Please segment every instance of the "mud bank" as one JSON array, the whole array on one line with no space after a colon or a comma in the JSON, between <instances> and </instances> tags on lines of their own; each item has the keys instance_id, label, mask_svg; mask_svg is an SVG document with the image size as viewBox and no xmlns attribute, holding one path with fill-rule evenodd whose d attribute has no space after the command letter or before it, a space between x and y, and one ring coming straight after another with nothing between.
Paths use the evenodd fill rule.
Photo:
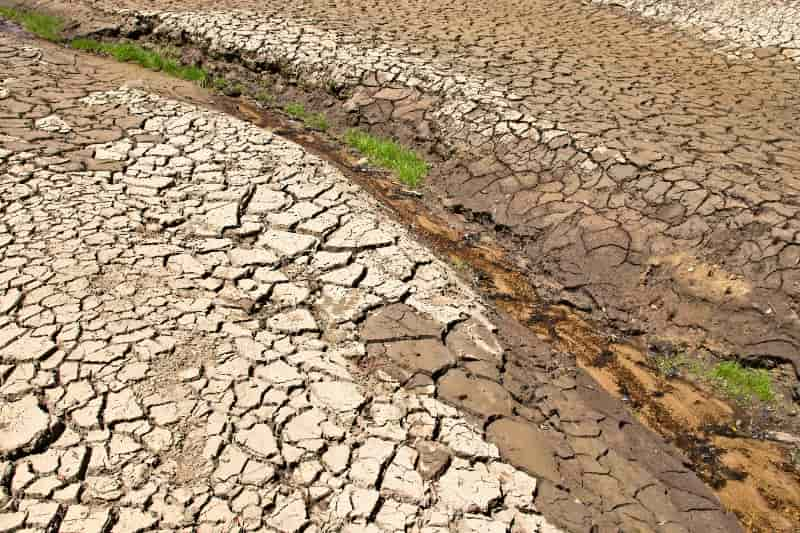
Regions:
<instances>
[{"instance_id":1,"label":"mud bank","mask_svg":"<svg viewBox=\"0 0 800 533\"><path fill-rule=\"evenodd\" d=\"M748 532L791 531L800 520L800 494L791 487L800 486L800 476L790 456L791 448L759 439L766 427L780 427L779 419L740 424L752 415L716 396L707 388L678 379L667 379L654 372L649 347L637 338L624 338L592 321L589 316L569 306L546 303L528 277L515 266L517 260L507 255L500 243L506 236L484 232L481 237L471 238L476 224L436 206L425 206L389 177L361 170L355 156L329 140L297 127L296 123L247 103L226 101L224 108L294 140L324 158L335 163L349 178L371 192L440 256L450 260L501 314L524 326L535 338L502 320L500 332L536 347L519 353L519 345L512 344L498 383L511 392L512 399L537 410L538 400L526 405L524 399L538 397L525 390L546 372L551 384L573 379L592 392L576 387L592 410L605 403L592 383L584 380L587 375L635 415L636 419L682 451L681 460L713 489L727 509L735 513ZM469 390L498 377L479 361L467 364L466 372L476 377L452 393L439 396L480 416L496 408L504 394ZM522 439L519 446L533 438L531 433L518 432L512 438ZM558 458L561 475L571 468L563 456ZM537 460L517 455L516 460L531 467ZM564 429L547 421L543 425L560 434ZM384 351L373 362L387 368ZM572 506L566 510L568 524L578 511ZM516 415L530 416L530 411L518 410ZM440 382L449 372L443 371L435 381ZM617 420L624 426L629 418Z\"/></svg>"}]
</instances>

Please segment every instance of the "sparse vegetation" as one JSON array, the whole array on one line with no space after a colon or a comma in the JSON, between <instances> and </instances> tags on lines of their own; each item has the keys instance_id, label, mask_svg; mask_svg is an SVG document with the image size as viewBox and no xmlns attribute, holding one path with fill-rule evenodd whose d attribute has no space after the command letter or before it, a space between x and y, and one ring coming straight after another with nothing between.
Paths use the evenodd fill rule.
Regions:
<instances>
[{"instance_id":1,"label":"sparse vegetation","mask_svg":"<svg viewBox=\"0 0 800 533\"><path fill-rule=\"evenodd\" d=\"M181 79L198 82L205 87L210 87L230 96L237 96L244 92L244 87L222 77L212 76L201 67L184 65L180 60L180 49L174 47L146 48L137 44L125 42L107 42L86 38L77 38L68 43L71 48L111 57L121 62L128 62ZM417 187L430 170L428 164L415 153L390 139L380 138L356 129L347 131L344 141L368 158L371 164L382 167L395 172L401 182L411 187ZM10 8L0 7L0 16L16 22L35 35L51 41L60 41L64 22L57 17ZM308 111L301 103L289 103L283 110L290 116L301 121L307 128L326 132L330 127L329 119L322 113ZM274 105L275 99L267 90L261 90L255 96L256 100L265 105ZM327 81L326 90L332 94L337 94L343 89L332 81ZM277 71L281 72L286 68L282 61L275 64Z\"/></svg>"},{"instance_id":2,"label":"sparse vegetation","mask_svg":"<svg viewBox=\"0 0 800 533\"><path fill-rule=\"evenodd\" d=\"M677 354L667 354L652 357L653 364L657 373L662 376L668 379L674 378L679 376L683 368L688 364L685 356Z\"/></svg>"},{"instance_id":3,"label":"sparse vegetation","mask_svg":"<svg viewBox=\"0 0 800 533\"><path fill-rule=\"evenodd\" d=\"M455 269L463 272L469 270L469 265L466 261L461 258L456 256L451 258L452 265Z\"/></svg>"},{"instance_id":4,"label":"sparse vegetation","mask_svg":"<svg viewBox=\"0 0 800 533\"><path fill-rule=\"evenodd\" d=\"M306 127L321 131L326 131L330 126L328 121L324 114L311 112L307 111L303 105L298 103L291 103L284 106L284 111L291 117L303 122Z\"/></svg>"},{"instance_id":5,"label":"sparse vegetation","mask_svg":"<svg viewBox=\"0 0 800 533\"><path fill-rule=\"evenodd\" d=\"M208 77L207 72L200 67L182 65L177 59L169 57L157 51L150 50L138 45L130 43L106 43L92 39L79 38L70 42L70 46L75 49L109 56L121 62L131 62L152 70L159 71L169 75L189 81L204 82Z\"/></svg>"},{"instance_id":6,"label":"sparse vegetation","mask_svg":"<svg viewBox=\"0 0 800 533\"><path fill-rule=\"evenodd\" d=\"M739 363L734 361L723 361L713 366L708 372L708 377L727 395L737 400L744 401L749 401L755 398L767 402L775 400L775 394L769 372L764 369L756 369L744 367Z\"/></svg>"},{"instance_id":7,"label":"sparse vegetation","mask_svg":"<svg viewBox=\"0 0 800 533\"><path fill-rule=\"evenodd\" d=\"M767 370L750 368L746 367L735 361L724 361L713 364L705 363L699 360L692 359L681 353L655 355L651 357L652 366L658 374L668 379L678 377L682 374L710 383L718 392L738 402L749 402L755 400L770 402L775 399L775 395L770 374Z\"/></svg>"},{"instance_id":8,"label":"sparse vegetation","mask_svg":"<svg viewBox=\"0 0 800 533\"><path fill-rule=\"evenodd\" d=\"M222 91L226 96L235 97L241 96L245 92L245 88L241 82L235 81L229 81L226 86Z\"/></svg>"},{"instance_id":9,"label":"sparse vegetation","mask_svg":"<svg viewBox=\"0 0 800 533\"><path fill-rule=\"evenodd\" d=\"M328 130L330 126L327 117L320 113L312 113L308 118L304 120L305 125L311 129L322 131Z\"/></svg>"},{"instance_id":10,"label":"sparse vegetation","mask_svg":"<svg viewBox=\"0 0 800 533\"><path fill-rule=\"evenodd\" d=\"M228 81L223 77L209 77L206 81L205 86L213 88L219 91L224 91L228 84Z\"/></svg>"},{"instance_id":11,"label":"sparse vegetation","mask_svg":"<svg viewBox=\"0 0 800 533\"><path fill-rule=\"evenodd\" d=\"M285 112L294 118L298 119L302 119L306 114L305 108L302 104L296 103L288 103L284 108Z\"/></svg>"},{"instance_id":12,"label":"sparse vegetation","mask_svg":"<svg viewBox=\"0 0 800 533\"><path fill-rule=\"evenodd\" d=\"M345 136L346 143L367 157L372 164L392 170L396 173L401 182L411 187L417 187L430 170L428 164L414 152L402 146L393 140L376 137L360 130L353 129L348 131Z\"/></svg>"},{"instance_id":13,"label":"sparse vegetation","mask_svg":"<svg viewBox=\"0 0 800 533\"><path fill-rule=\"evenodd\" d=\"M6 7L0 7L0 16L8 20L15 22L31 33L49 41L61 41L61 32L64 26L63 22L60 18L44 14L27 11Z\"/></svg>"},{"instance_id":14,"label":"sparse vegetation","mask_svg":"<svg viewBox=\"0 0 800 533\"><path fill-rule=\"evenodd\" d=\"M149 69L163 72L172 76L191 81L202 82L209 76L202 68L191 66L182 65L178 58L181 51L174 47L162 47L157 50L151 50L133 43L108 43L86 38L78 38L69 42L69 46L74 49L109 56L121 62L132 62ZM62 41L61 33L65 24L60 18L46 14L5 7L0 7L0 16L19 24L28 31L44 39L55 42Z\"/></svg>"},{"instance_id":15,"label":"sparse vegetation","mask_svg":"<svg viewBox=\"0 0 800 533\"><path fill-rule=\"evenodd\" d=\"M264 105L271 105L275 102L275 97L271 93L265 89L263 89L256 93L255 98L258 102Z\"/></svg>"}]
</instances>

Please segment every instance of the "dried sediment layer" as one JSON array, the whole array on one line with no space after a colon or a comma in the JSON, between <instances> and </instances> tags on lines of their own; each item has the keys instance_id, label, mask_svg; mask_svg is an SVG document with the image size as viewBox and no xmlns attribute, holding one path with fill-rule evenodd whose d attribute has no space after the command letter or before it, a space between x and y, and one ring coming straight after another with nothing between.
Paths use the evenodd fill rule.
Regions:
<instances>
[{"instance_id":1,"label":"dried sediment layer","mask_svg":"<svg viewBox=\"0 0 800 533\"><path fill-rule=\"evenodd\" d=\"M638 57L620 62L587 87L569 90L579 72L555 68L532 74L529 63L509 65L510 75L492 78L493 69L469 68L470 55L431 57L425 48L368 40L344 31L335 32L305 19L278 18L239 12L128 12L127 27L204 47L209 53L238 58L256 70L276 65L306 82L347 88L352 94L344 106L371 127L398 132L406 141L433 144L453 156L435 171L431 185L446 196L451 206L487 216L522 237L533 268L568 289L564 296L580 307L598 311L626 329L652 331L709 344L745 357L767 357L799 363L800 319L794 309L800 287L795 236L798 232L800 132L791 112L800 102L797 73L774 59L731 63L691 42L683 51L693 66L690 72L670 67L671 50L654 51L649 63Z\"/></svg>"},{"instance_id":2,"label":"dried sediment layer","mask_svg":"<svg viewBox=\"0 0 800 533\"><path fill-rule=\"evenodd\" d=\"M480 147L496 136L507 135L535 143L542 139L546 142L567 132L558 130L553 123L526 111L522 96L488 78L469 73L457 75L452 70L406 48L380 43L367 47L357 38L317 27L310 20L259 16L253 13L200 11L194 12L129 12L124 28L149 31L155 37L181 41L200 46L213 55L234 57L254 69L279 68L287 75L301 80L305 84L325 88L330 86L356 89L346 106L354 111L359 110L368 121L373 110L376 119L390 118L400 120L419 119L438 128L442 142L449 148ZM418 134L425 135L425 124L420 124Z\"/></svg>"},{"instance_id":3,"label":"dried sediment layer","mask_svg":"<svg viewBox=\"0 0 800 533\"><path fill-rule=\"evenodd\" d=\"M490 313L468 287L331 166L290 143L231 117L128 88L114 89L121 75L106 62L0 40L0 64L7 75L0 93L0 255L0 399L32 417L29 425L4 424L3 431L21 431L1 469L4 526L80 531L198 528L297 531L553 531L540 512L569 530L647 525L653 531L736 531L738 526L676 455L580 373L566 355L552 354L526 330ZM47 426L59 429L41 440Z\"/></svg>"},{"instance_id":4,"label":"dried sediment layer","mask_svg":"<svg viewBox=\"0 0 800 533\"><path fill-rule=\"evenodd\" d=\"M356 325L367 312L399 301L449 322L482 317L483 305L439 262L382 213L378 205L333 168L297 146L233 118L131 89L92 92L110 84L97 71L69 54L45 53L0 39L0 64L7 75L0 98L0 316L0 434L4 436L0 523L4 529L38 528L56 531L136 531L154 528L175 530L322 531L501 531L558 532L534 508L537 479L500 461L498 450L456 410L426 392L404 392L392 379L357 379L350 370L366 350ZM62 430L43 444L39 443L54 419Z\"/></svg>"},{"instance_id":5,"label":"dried sediment layer","mask_svg":"<svg viewBox=\"0 0 800 533\"><path fill-rule=\"evenodd\" d=\"M786 57L800 63L800 2L789 0L768 1L730 0L590 0L595 4L622 7L634 13L659 22L666 22L689 32L700 39L720 44L720 50L737 57L754 57L758 54L780 53ZM753 50L758 48L771 50Z\"/></svg>"}]
</instances>

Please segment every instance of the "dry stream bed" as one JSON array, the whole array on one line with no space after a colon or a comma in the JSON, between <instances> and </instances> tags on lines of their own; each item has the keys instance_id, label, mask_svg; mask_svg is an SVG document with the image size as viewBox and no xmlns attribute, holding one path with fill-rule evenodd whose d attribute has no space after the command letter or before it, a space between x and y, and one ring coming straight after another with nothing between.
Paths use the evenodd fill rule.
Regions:
<instances>
[{"instance_id":1,"label":"dry stream bed","mask_svg":"<svg viewBox=\"0 0 800 533\"><path fill-rule=\"evenodd\" d=\"M589 314L549 296L541 297L529 274L518 267L526 261L507 244L514 236L465 214L456 213L441 206L433 195L416 194L385 173L362 168L360 158L331 135L308 130L278 111L282 102L301 101L336 118L341 132L353 118L335 106L340 103L322 91L310 91L291 83L282 87L282 93L271 110L245 97L242 101L219 96L218 104L225 110L295 141L311 152L332 162L351 179L372 193L439 255L460 268L464 274L497 309L509 314L559 351L576 355L579 366L588 372L605 390L624 401L639 420L683 451L691 468L713 488L723 503L738 516L745 527L752 532L791 531L800 521L800 442L778 443L765 438L786 427L785 422L797 428L797 410L792 400L793 369L787 364L773 372L777 401L768 403L752 398L742 401L713 393L713 383L704 383L696 375L664 376L657 367L658 357L678 357L682 339L660 339L662 345L650 346L645 338L632 337L600 324ZM241 76L242 69L235 67L230 70ZM658 353L663 344L670 353ZM708 352L711 361L721 360Z\"/></svg>"},{"instance_id":2,"label":"dry stream bed","mask_svg":"<svg viewBox=\"0 0 800 533\"><path fill-rule=\"evenodd\" d=\"M690 467L712 487L725 505L736 514L747 529L754 532L790 531L793 524L800 523L800 476L795 445L772 442L763 438L765 433L780 427L779 417L765 420L764 411L775 408L754 402L744 405L714 394L709 386L688 379L664 377L656 370L652 353L643 339L625 338L593 321L591 316L565 304L548 302L540 297L526 274L515 267L515 258L490 233L477 228L462 217L443 210L428 198L422 201L383 172L371 172L358 167L358 156L317 133L304 130L282 116L259 108L252 104L220 98L222 108L287 137L314 153L333 162L351 179L372 193L439 255L462 269L463 273L496 308L512 316L558 350L576 355L579 366L588 372L604 389L625 402L640 421L682 450ZM783 393L791 398L791 390L786 386ZM791 403L777 408L791 410Z\"/></svg>"},{"instance_id":3,"label":"dry stream bed","mask_svg":"<svg viewBox=\"0 0 800 533\"><path fill-rule=\"evenodd\" d=\"M394 218L406 226L442 258L448 260L499 311L513 317L556 351L575 355L579 367L589 373L605 390L625 403L638 420L683 451L686 463L704 480L750 532L791 531L800 523L800 443L779 443L766 438L787 427L797 432L796 407L792 402L793 371L779 366L771 371L777 399L768 403L757 401L738 402L714 393L712 384L683 372L665 375L658 363L660 358L680 356L680 343L661 338L655 345L646 339L616 331L571 304L561 302L536 282L522 266L526 263L516 251L512 236L498 228L442 206L424 187L418 192L399 184L387 173L366 167L358 154L343 146L337 138L358 119L342 108L339 93L304 86L301 80L287 80L279 70L269 73L267 84L237 63L196 57L199 51L190 59L211 67L217 75L237 81L243 95L229 96L216 92L209 95L210 106L283 136L335 165L347 177L364 188L389 209ZM284 105L301 101L307 108L325 113L332 125L329 132L313 131L279 111ZM271 91L269 102L257 97L260 85ZM429 152L434 164L443 160L446 154L438 158Z\"/></svg>"},{"instance_id":4,"label":"dry stream bed","mask_svg":"<svg viewBox=\"0 0 800 533\"><path fill-rule=\"evenodd\" d=\"M765 434L781 428L781 418L794 416L791 387L776 382L783 405L765 405L757 400L743 404L714 394L710 386L691 379L662 376L656 367L653 354L644 339L627 337L593 321L591 316L569 305L542 298L526 273L516 267L522 260L501 242L507 236L437 204L436 198L409 189L382 170L364 168L362 157L346 147L333 135L346 129L349 115L336 107L340 102L323 91L312 91L281 79L277 73L273 84L287 83L268 107L249 97L214 96L216 107L285 137L334 164L348 177L370 192L437 254L457 266L494 306L521 322L542 339L553 344L557 350L576 355L579 366L588 372L604 389L625 402L640 421L682 450L690 467L715 490L723 503L740 518L743 525L751 532L790 531L794 524L800 524L800 465L797 461L797 445L775 443L763 438ZM281 111L282 105L299 101L336 118L331 134L310 130ZM234 65L227 71L241 78L242 69ZM783 375L791 373L791 368L783 368ZM777 417L772 411L783 411Z\"/></svg>"}]
</instances>

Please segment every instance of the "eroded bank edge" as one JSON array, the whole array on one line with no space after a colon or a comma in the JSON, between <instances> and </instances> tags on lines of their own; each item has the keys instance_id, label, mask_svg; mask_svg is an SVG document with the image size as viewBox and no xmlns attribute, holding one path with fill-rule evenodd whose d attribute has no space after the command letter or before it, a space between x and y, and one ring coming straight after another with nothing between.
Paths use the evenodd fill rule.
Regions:
<instances>
[{"instance_id":1,"label":"eroded bank edge","mask_svg":"<svg viewBox=\"0 0 800 533\"><path fill-rule=\"evenodd\" d=\"M701 40L715 44L720 52L733 57L752 58L780 54L800 65L800 7L796 2L784 1L765 3L737 0L710 1L662 0L589 0L594 4L619 8L648 20L669 24L686 31Z\"/></svg>"}]
</instances>

